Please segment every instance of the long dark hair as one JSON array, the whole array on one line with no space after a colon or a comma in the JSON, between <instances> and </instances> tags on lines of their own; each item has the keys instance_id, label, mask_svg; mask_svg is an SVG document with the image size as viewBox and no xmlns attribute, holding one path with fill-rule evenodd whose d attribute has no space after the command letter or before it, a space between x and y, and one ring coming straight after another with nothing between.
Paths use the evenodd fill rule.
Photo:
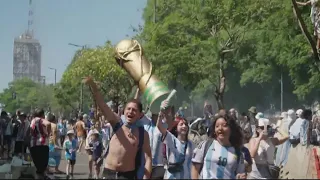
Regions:
<instances>
[{"instance_id":1,"label":"long dark hair","mask_svg":"<svg viewBox=\"0 0 320 180\"><path fill-rule=\"evenodd\" d=\"M232 146L236 148L240 148L243 144L243 135L241 131L241 128L239 127L234 119L227 115L223 116L224 115L219 115L215 117L212 127L212 132L211 137L215 139L216 139L215 128L216 123L218 119L222 118L223 119L227 122L227 124L230 129L230 136L229 140Z\"/></svg>"}]
</instances>

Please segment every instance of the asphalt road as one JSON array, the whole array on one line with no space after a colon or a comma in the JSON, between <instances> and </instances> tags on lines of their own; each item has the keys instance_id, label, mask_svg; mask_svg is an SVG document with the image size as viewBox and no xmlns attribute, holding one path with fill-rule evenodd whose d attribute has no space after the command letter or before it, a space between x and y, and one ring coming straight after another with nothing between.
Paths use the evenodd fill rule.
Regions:
<instances>
[{"instance_id":1,"label":"asphalt road","mask_svg":"<svg viewBox=\"0 0 320 180\"><path fill-rule=\"evenodd\" d=\"M89 173L88 160L88 156L84 151L80 153L77 153L77 157L76 162L74 169L74 174L73 179L88 179ZM48 176L52 179L66 179L66 173L65 175L66 169L66 161L64 157L64 155L62 155L60 166L59 165L59 170L63 172L62 174L52 174Z\"/></svg>"}]
</instances>

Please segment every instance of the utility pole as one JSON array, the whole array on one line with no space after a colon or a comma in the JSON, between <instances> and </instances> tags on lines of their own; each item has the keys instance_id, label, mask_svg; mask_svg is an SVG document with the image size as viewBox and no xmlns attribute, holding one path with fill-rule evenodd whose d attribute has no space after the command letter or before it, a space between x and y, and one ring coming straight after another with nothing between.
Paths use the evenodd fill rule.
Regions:
<instances>
[{"instance_id":1,"label":"utility pole","mask_svg":"<svg viewBox=\"0 0 320 180\"><path fill-rule=\"evenodd\" d=\"M281 112L283 112L283 73L281 68L280 84L280 87L281 91L280 89L281 93L280 91L281 95L281 106L280 104L281 108Z\"/></svg>"},{"instance_id":2,"label":"utility pole","mask_svg":"<svg viewBox=\"0 0 320 180\"><path fill-rule=\"evenodd\" d=\"M49 67L49 69L54 70L54 83L56 86L56 82L57 70L58 69L54 68Z\"/></svg>"},{"instance_id":3,"label":"utility pole","mask_svg":"<svg viewBox=\"0 0 320 180\"><path fill-rule=\"evenodd\" d=\"M84 92L84 87L83 83L81 83L80 92L80 96L79 107L78 107L80 112L82 113L83 111L83 105L84 95L83 90ZM79 45L71 43L68 43L68 45L76 47L81 47L81 50L87 49L85 48L88 46L84 45Z\"/></svg>"},{"instance_id":4,"label":"utility pole","mask_svg":"<svg viewBox=\"0 0 320 180\"><path fill-rule=\"evenodd\" d=\"M79 109L82 114L83 111L83 98L84 100L83 92L84 86L82 82L81 85L80 98L80 102L79 107L80 105Z\"/></svg>"},{"instance_id":5,"label":"utility pole","mask_svg":"<svg viewBox=\"0 0 320 180\"><path fill-rule=\"evenodd\" d=\"M194 107L193 96L191 96L191 116L193 119L194 115Z\"/></svg>"},{"instance_id":6,"label":"utility pole","mask_svg":"<svg viewBox=\"0 0 320 180\"><path fill-rule=\"evenodd\" d=\"M156 23L156 12L157 4L157 0L154 0L154 18L153 16L154 20L154 23Z\"/></svg>"}]
</instances>

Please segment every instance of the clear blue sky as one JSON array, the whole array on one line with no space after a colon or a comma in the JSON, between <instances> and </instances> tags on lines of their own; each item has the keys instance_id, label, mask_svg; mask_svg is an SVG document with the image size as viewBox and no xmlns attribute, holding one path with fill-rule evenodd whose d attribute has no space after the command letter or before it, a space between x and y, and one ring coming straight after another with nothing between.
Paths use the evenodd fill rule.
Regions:
<instances>
[{"instance_id":1,"label":"clear blue sky","mask_svg":"<svg viewBox=\"0 0 320 180\"><path fill-rule=\"evenodd\" d=\"M35 34L35 38L39 40L42 46L42 75L46 76L46 83L54 83L54 71L47 67L57 68L57 81L59 81L66 67L71 61L77 47L69 46L68 43L72 43L92 47L103 44L108 40L115 43L127 37L126 35L132 36L133 34L130 25L137 27L138 24L142 24L142 12L147 0L50 0L33 0L34 16L34 22L33 27ZM0 63L0 91L7 87L9 82L13 81L13 40L27 29L28 17L29 0L1 0L0 9Z\"/></svg>"}]
</instances>

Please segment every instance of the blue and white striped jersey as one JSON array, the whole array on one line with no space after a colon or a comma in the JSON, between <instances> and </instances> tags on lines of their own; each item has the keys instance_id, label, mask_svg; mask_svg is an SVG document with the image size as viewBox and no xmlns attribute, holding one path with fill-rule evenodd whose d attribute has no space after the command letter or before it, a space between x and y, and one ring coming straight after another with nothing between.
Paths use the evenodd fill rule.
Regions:
<instances>
[{"instance_id":1,"label":"blue and white striped jersey","mask_svg":"<svg viewBox=\"0 0 320 180\"><path fill-rule=\"evenodd\" d=\"M144 129L148 132L150 140L150 144L152 155L152 166L163 166L163 153L162 155L163 144L161 140L162 135L161 133L156 126L157 125L150 120L148 124L144 124Z\"/></svg>"},{"instance_id":2,"label":"blue and white striped jersey","mask_svg":"<svg viewBox=\"0 0 320 180\"><path fill-rule=\"evenodd\" d=\"M178 163L182 161L186 144L182 142L178 139L172 134L168 131L166 137L164 137L163 142L166 146L166 154L168 158L168 162L171 163ZM164 179L191 179L191 164L192 154L194 147L193 143L189 140L187 144L188 145L186 151L185 158L183 166L183 170L181 172L173 173L175 174L170 173L167 169L167 165L165 165L165 169L166 169L164 177Z\"/></svg>"},{"instance_id":3,"label":"blue and white striped jersey","mask_svg":"<svg viewBox=\"0 0 320 180\"><path fill-rule=\"evenodd\" d=\"M242 153L240 153L240 157L237 157L236 151L234 147L225 147L221 145L218 141L214 140L208 150L204 158L205 144L206 141L201 142L195 150L193 155L192 162L197 163L203 164L203 166L199 179L235 179L238 173L245 173L245 168L244 161Z\"/></svg>"},{"instance_id":4,"label":"blue and white striped jersey","mask_svg":"<svg viewBox=\"0 0 320 180\"><path fill-rule=\"evenodd\" d=\"M152 156L152 166L163 166L163 153L162 155L163 144L161 141L161 137L162 135L156 126L156 123L152 123L152 120L146 116L144 115L141 119L137 121L135 125L138 127L139 127L143 126L146 131L148 132L149 136L151 150ZM122 122L126 123L125 117L123 114L121 117ZM163 122L163 126L167 128L167 124Z\"/></svg>"}]
</instances>

